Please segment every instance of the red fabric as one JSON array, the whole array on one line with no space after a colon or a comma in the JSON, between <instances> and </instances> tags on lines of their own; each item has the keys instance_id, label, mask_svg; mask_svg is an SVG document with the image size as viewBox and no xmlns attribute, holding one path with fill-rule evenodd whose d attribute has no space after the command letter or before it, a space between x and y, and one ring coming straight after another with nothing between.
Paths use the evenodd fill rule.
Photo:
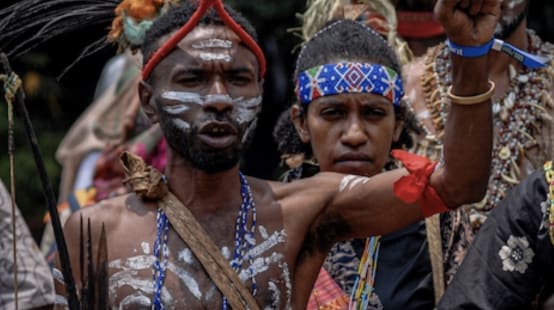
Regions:
<instances>
[{"instance_id":1,"label":"red fabric","mask_svg":"<svg viewBox=\"0 0 554 310\"><path fill-rule=\"evenodd\" d=\"M209 8L213 6L227 26L233 30L245 44L254 53L258 60L260 68L260 74L262 78L265 74L266 68L266 61L262 50L244 29L237 23L233 19L225 10L223 5L222 0L201 0L199 6L189 20L153 54L144 67L142 73L143 80L147 80L152 71L160 61L164 59L175 47L199 22Z\"/></svg>"},{"instance_id":2,"label":"red fabric","mask_svg":"<svg viewBox=\"0 0 554 310\"><path fill-rule=\"evenodd\" d=\"M423 11L419 12L405 11L398 11L397 16L398 21L397 30L398 34L403 38L423 39L438 36L444 34L444 29L440 23L435 19L433 13Z\"/></svg>"},{"instance_id":3,"label":"red fabric","mask_svg":"<svg viewBox=\"0 0 554 310\"><path fill-rule=\"evenodd\" d=\"M324 268L321 268L308 302L306 310L347 310L349 298L340 287L332 278Z\"/></svg>"},{"instance_id":4,"label":"red fabric","mask_svg":"<svg viewBox=\"0 0 554 310\"><path fill-rule=\"evenodd\" d=\"M428 217L438 213L441 213L449 210L435 190L429 183L429 179L434 170L437 163L430 162L427 158L420 156L401 150L393 150L391 153L393 157L401 161L410 174L402 177L394 183L393 188L394 195L404 202L409 204L418 203L424 216Z\"/></svg>"}]
</instances>

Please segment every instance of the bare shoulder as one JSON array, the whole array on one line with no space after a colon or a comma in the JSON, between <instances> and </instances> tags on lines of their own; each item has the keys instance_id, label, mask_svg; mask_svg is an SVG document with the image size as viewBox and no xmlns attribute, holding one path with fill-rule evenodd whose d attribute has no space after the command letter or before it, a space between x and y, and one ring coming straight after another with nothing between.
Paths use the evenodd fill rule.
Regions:
<instances>
[{"instance_id":1,"label":"bare shoulder","mask_svg":"<svg viewBox=\"0 0 554 310\"><path fill-rule=\"evenodd\" d=\"M104 200L92 206L81 209L71 215L64 226L64 230L67 232L76 231L80 230L80 223L82 218L85 226L89 219L94 230L104 224L107 229L112 229L118 226L123 222L133 217L138 216L147 212L151 209L156 207L149 204L145 204L139 197L132 193Z\"/></svg>"}]
</instances>

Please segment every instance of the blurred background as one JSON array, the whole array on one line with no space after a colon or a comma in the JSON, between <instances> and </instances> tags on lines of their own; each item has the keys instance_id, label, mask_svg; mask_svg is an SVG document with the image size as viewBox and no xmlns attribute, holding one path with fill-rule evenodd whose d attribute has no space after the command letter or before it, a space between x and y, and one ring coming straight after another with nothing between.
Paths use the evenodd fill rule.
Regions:
<instances>
[{"instance_id":1,"label":"blurred background","mask_svg":"<svg viewBox=\"0 0 554 310\"><path fill-rule=\"evenodd\" d=\"M78 56L84 47L102 34L107 34L107 24L53 39L33 50L11 61L14 71L22 78L26 95L26 104L30 114L52 184L56 191L60 180L61 166L56 162L54 155L57 147L64 135L77 118L93 100L97 80L105 63L117 52L115 46L109 46L92 55L81 60L59 79L58 77ZM263 107L254 141L244 160L244 170L246 174L264 178L275 178L280 159L271 135L277 117L293 100L292 74L295 54L292 50L302 41L287 30L299 26L300 21L296 14L305 10L305 1L297 0L268 0L264 1L236 0L225 1L242 13L256 26L260 40L268 61L268 73L265 84L265 91ZM20 118L16 115L16 154L15 152L17 202L36 240L40 240L46 208L35 166ZM528 22L530 28L535 29L544 40L554 42L554 1L532 0ZM9 187L9 171L7 149L7 106L0 100L0 177ZM1 0L0 8L7 7L16 1Z\"/></svg>"}]
</instances>

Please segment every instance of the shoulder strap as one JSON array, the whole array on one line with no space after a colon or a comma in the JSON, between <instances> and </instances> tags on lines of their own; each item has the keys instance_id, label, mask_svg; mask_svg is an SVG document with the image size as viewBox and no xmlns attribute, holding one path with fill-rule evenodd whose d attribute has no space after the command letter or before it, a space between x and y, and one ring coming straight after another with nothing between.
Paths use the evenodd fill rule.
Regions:
<instances>
[{"instance_id":1,"label":"shoulder strap","mask_svg":"<svg viewBox=\"0 0 554 310\"><path fill-rule=\"evenodd\" d=\"M200 224L196 220L190 210L183 205L174 195L168 192L163 199L159 202L160 206L166 214L171 224L180 237L189 247L195 256L199 261L217 287L228 300L233 309L245 309L258 310L260 309L251 293L240 280L237 274L231 267L228 262Z\"/></svg>"}]
</instances>

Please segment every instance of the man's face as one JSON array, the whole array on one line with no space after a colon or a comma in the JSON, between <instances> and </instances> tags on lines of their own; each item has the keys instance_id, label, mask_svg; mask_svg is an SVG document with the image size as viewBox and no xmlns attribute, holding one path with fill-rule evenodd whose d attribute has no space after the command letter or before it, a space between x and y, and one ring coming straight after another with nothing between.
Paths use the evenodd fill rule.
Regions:
<instances>
[{"instance_id":1,"label":"man's face","mask_svg":"<svg viewBox=\"0 0 554 310\"><path fill-rule=\"evenodd\" d=\"M237 35L225 26L201 26L196 28L183 39L172 53L158 65L152 74L152 96L163 132L171 148L196 167L208 173L212 173L229 169L238 163L240 153L253 133L257 114L261 108L262 84L259 78L259 69L256 56L241 43Z\"/></svg>"},{"instance_id":2,"label":"man's face","mask_svg":"<svg viewBox=\"0 0 554 310\"><path fill-rule=\"evenodd\" d=\"M320 166L320 171L330 171L351 174L370 176L374 175L382 170L387 161L393 139L397 139L400 130L396 125L394 108L391 102L382 96L373 94L340 94L332 96L321 97L309 103L306 119L306 124L310 142L314 155Z\"/></svg>"},{"instance_id":3,"label":"man's face","mask_svg":"<svg viewBox=\"0 0 554 310\"><path fill-rule=\"evenodd\" d=\"M503 0L501 6L501 11L502 15L499 21L495 30L495 37L503 40L509 37L521 23L525 19L527 11L528 0Z\"/></svg>"}]
</instances>

